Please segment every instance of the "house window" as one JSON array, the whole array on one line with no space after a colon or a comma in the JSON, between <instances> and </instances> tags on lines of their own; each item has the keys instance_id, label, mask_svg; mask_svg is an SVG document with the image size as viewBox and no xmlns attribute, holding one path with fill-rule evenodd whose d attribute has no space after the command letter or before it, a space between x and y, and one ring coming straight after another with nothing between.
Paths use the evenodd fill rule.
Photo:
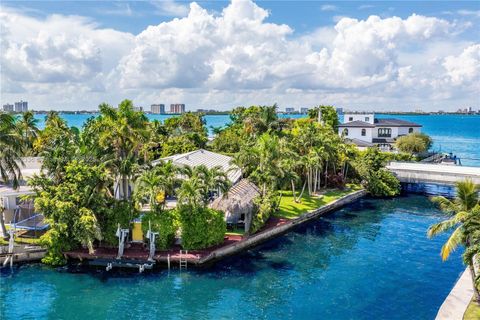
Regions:
<instances>
[{"instance_id":1,"label":"house window","mask_svg":"<svg viewBox=\"0 0 480 320\"><path fill-rule=\"evenodd\" d=\"M413 128L409 128L408 133L413 133Z\"/></svg>"},{"instance_id":2,"label":"house window","mask_svg":"<svg viewBox=\"0 0 480 320\"><path fill-rule=\"evenodd\" d=\"M348 136L348 129L345 128L343 131L343 135L346 136Z\"/></svg>"},{"instance_id":3,"label":"house window","mask_svg":"<svg viewBox=\"0 0 480 320\"><path fill-rule=\"evenodd\" d=\"M369 122L369 117L365 117L365 122Z\"/></svg>"},{"instance_id":4,"label":"house window","mask_svg":"<svg viewBox=\"0 0 480 320\"><path fill-rule=\"evenodd\" d=\"M353 121L353 117L349 117L349 121Z\"/></svg>"},{"instance_id":5,"label":"house window","mask_svg":"<svg viewBox=\"0 0 480 320\"><path fill-rule=\"evenodd\" d=\"M366 136L366 129L362 129L361 131L361 135L364 136Z\"/></svg>"},{"instance_id":6,"label":"house window","mask_svg":"<svg viewBox=\"0 0 480 320\"><path fill-rule=\"evenodd\" d=\"M391 137L391 128L381 128L379 129L378 130L378 137Z\"/></svg>"}]
</instances>

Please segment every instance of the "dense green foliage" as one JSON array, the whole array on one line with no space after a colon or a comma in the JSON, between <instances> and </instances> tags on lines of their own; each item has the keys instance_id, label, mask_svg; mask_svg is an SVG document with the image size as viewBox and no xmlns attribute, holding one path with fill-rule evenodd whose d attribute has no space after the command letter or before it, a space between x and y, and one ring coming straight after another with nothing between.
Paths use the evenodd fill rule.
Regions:
<instances>
[{"instance_id":1,"label":"dense green foliage","mask_svg":"<svg viewBox=\"0 0 480 320\"><path fill-rule=\"evenodd\" d=\"M208 139L207 130L205 126L205 122L201 115L189 112L187 112L178 117L170 118L166 120L164 126L166 134L163 144L162 156L169 156L174 154L183 153L206 147L206 143Z\"/></svg>"},{"instance_id":2,"label":"dense green foliage","mask_svg":"<svg viewBox=\"0 0 480 320\"><path fill-rule=\"evenodd\" d=\"M265 195L260 196L255 199L255 204L257 208L257 211L252 220L252 223L250 233L254 233L261 229L276 210L278 206L279 200L275 193L270 192Z\"/></svg>"},{"instance_id":3,"label":"dense green foliage","mask_svg":"<svg viewBox=\"0 0 480 320\"><path fill-rule=\"evenodd\" d=\"M326 125L333 129L335 131L337 130L339 123L338 115L334 106L328 106L322 105L320 106L309 110L308 113L309 118L314 120L318 120L318 113L320 109L321 111L321 121Z\"/></svg>"},{"instance_id":4,"label":"dense green foliage","mask_svg":"<svg viewBox=\"0 0 480 320\"><path fill-rule=\"evenodd\" d=\"M423 133L415 132L398 138L395 143L396 148L402 152L413 154L416 153L421 153L425 152L429 150L433 142L431 138L427 135Z\"/></svg>"},{"instance_id":5,"label":"dense green foliage","mask_svg":"<svg viewBox=\"0 0 480 320\"><path fill-rule=\"evenodd\" d=\"M389 156L385 153L380 152L380 149L376 148L369 148L359 157L357 159L354 166L362 185L366 188L370 195L378 197L393 196L400 194L400 182L393 174L384 168L384 167Z\"/></svg>"},{"instance_id":6,"label":"dense green foliage","mask_svg":"<svg viewBox=\"0 0 480 320\"><path fill-rule=\"evenodd\" d=\"M75 247L78 243L88 247L89 251L93 253L93 241L102 239L102 234L96 216L103 216L107 210L107 199L103 188L106 178L100 167L93 167L81 162L73 161L65 166L65 174L60 181L54 182L44 175L35 178L29 181L36 192L35 209L43 213L50 223L50 228L44 236L45 243L49 244L49 253L44 261L55 264L62 262L60 251Z\"/></svg>"},{"instance_id":7,"label":"dense green foliage","mask_svg":"<svg viewBox=\"0 0 480 320\"><path fill-rule=\"evenodd\" d=\"M187 205L182 205L177 208L180 220L182 232L182 247L186 249L199 249L206 248L210 246L222 243L223 241L226 230L226 223L224 219L224 213L206 207Z\"/></svg>"},{"instance_id":8,"label":"dense green foliage","mask_svg":"<svg viewBox=\"0 0 480 320\"><path fill-rule=\"evenodd\" d=\"M283 190L291 189L292 200L297 204L317 196L328 188L342 189L348 181L362 182L372 195L389 196L397 194L399 189L398 180L383 168L386 161L393 158L410 158L409 154L396 155L381 153L376 149L360 152L337 134L338 116L333 106L320 106L310 111L310 119L283 119L278 117L276 105L264 106L238 107L230 113L231 123L222 128L215 128L213 141L208 142L205 122L201 114L187 113L166 120L149 122L145 115L134 107L131 101L123 100L117 108L101 103L99 116L88 119L81 130L69 127L55 111L47 114L45 130L38 130L31 113L25 113L19 119L0 113L0 173L3 181L21 182L18 164L24 155L38 155L43 157L43 175L32 180L37 196L36 206L49 220L51 228L41 240L49 249L45 262L56 265L63 262L62 252L83 246L92 252L97 244L117 245L117 227L128 228L132 220L138 218L142 209L142 227L145 232L150 224L153 231L159 232L157 243L158 248L168 248L179 234L186 249L198 249L221 243L225 232L224 214L208 208L209 202L219 194L226 194L232 184L221 167L211 168L204 166L177 168L170 162L151 162L158 158L205 148L233 156L233 163L241 168L243 175L258 186L261 194L255 201L256 208L250 232L259 231L277 209ZM166 200L177 197L179 207L175 210L166 210ZM318 123L318 109L322 112L322 121Z\"/></svg>"},{"instance_id":9,"label":"dense green foliage","mask_svg":"<svg viewBox=\"0 0 480 320\"><path fill-rule=\"evenodd\" d=\"M146 234L150 227L153 232L157 232L159 233L156 239L156 247L159 249L166 249L170 248L173 244L175 239L176 234L180 226L180 223L177 210L160 210L156 210L147 213L142 216L142 229L144 234Z\"/></svg>"}]
</instances>

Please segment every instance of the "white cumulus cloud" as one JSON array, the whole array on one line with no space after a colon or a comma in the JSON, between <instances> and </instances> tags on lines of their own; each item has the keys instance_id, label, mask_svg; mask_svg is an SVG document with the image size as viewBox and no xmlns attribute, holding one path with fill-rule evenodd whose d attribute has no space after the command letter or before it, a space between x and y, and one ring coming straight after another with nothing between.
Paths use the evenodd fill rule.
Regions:
<instances>
[{"instance_id":1,"label":"white cumulus cloud","mask_svg":"<svg viewBox=\"0 0 480 320\"><path fill-rule=\"evenodd\" d=\"M278 102L282 106L309 106L320 103L329 103L349 107L392 107L425 101L436 106L475 102L478 94L480 67L480 44L459 37L466 27L453 21L414 14L406 18L370 16L365 19L342 17L333 26L325 26L297 37L294 29L288 25L269 22L270 12L249 0L233 0L219 13L209 12L193 1L188 7L172 1L156 3L159 9L166 10L176 18L148 27L137 35L99 27L94 21L83 17L52 15L44 19L29 17L15 11L1 10L1 32L2 96L13 99L30 97L42 105L52 100L58 102L57 107L87 105L91 108L102 101L117 102L124 98L129 98L144 106L157 102L184 102L193 107L231 107L241 104L261 104Z\"/></svg>"}]
</instances>

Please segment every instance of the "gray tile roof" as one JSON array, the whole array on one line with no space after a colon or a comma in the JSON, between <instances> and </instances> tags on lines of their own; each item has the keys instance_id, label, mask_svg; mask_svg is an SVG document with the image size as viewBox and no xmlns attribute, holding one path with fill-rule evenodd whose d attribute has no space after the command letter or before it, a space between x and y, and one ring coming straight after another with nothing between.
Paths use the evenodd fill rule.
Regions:
<instances>
[{"instance_id":1,"label":"gray tile roof","mask_svg":"<svg viewBox=\"0 0 480 320\"><path fill-rule=\"evenodd\" d=\"M375 119L375 126L387 126L387 127L391 126L396 127L422 127L422 125L415 123L403 120L397 119L390 118L386 119Z\"/></svg>"},{"instance_id":2,"label":"gray tile roof","mask_svg":"<svg viewBox=\"0 0 480 320\"><path fill-rule=\"evenodd\" d=\"M362 121L350 121L352 122L342 123L344 124L339 124L338 127L373 127L371 128L375 127L375 125Z\"/></svg>"}]
</instances>

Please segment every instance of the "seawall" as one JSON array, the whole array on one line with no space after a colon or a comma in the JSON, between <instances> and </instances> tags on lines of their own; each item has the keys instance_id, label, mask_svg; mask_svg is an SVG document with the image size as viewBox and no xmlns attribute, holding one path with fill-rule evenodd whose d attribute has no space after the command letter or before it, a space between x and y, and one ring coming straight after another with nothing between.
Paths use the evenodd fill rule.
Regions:
<instances>
[{"instance_id":1,"label":"seawall","mask_svg":"<svg viewBox=\"0 0 480 320\"><path fill-rule=\"evenodd\" d=\"M338 199L312 211L306 213L295 219L290 220L281 225L270 228L250 236L243 240L228 246L222 247L213 251L208 255L196 261L192 261L195 265L206 265L212 263L221 259L238 253L258 245L266 241L284 234L294 228L311 220L347 205L365 196L367 192L364 190L359 190Z\"/></svg>"}]
</instances>

